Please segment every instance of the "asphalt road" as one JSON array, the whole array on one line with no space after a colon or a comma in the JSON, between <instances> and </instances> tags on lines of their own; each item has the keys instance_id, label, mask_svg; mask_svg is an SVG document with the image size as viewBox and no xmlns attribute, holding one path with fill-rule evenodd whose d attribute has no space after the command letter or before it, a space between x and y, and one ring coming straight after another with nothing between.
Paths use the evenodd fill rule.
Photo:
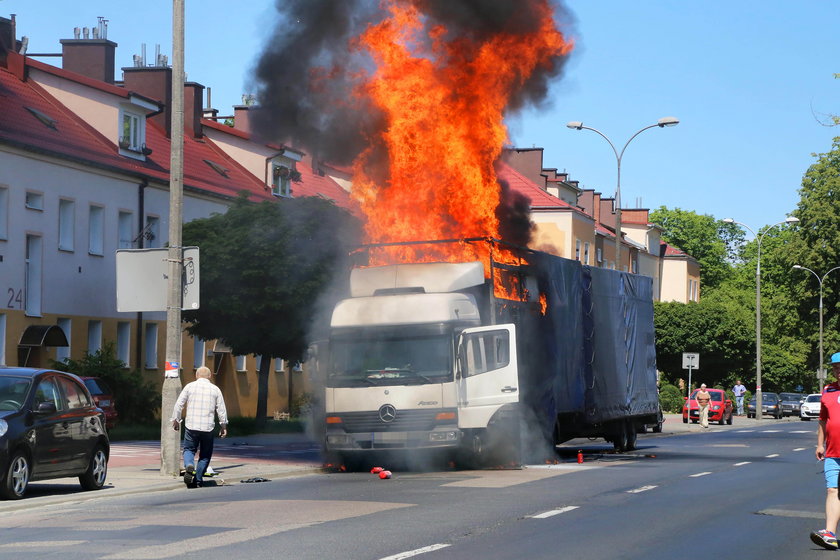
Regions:
<instances>
[{"instance_id":1,"label":"asphalt road","mask_svg":"<svg viewBox=\"0 0 840 560\"><path fill-rule=\"evenodd\" d=\"M704 429L690 425L670 433L640 436L637 452L615 455L606 444L581 440L562 447L557 464L535 465L518 470L397 472L387 481L366 472L317 474L253 484L191 490L182 489L38 507L0 515L0 558L49 557L75 559L216 558L372 559L420 558L424 560L457 559L666 559L699 557L730 558L815 558L828 553L809 542L808 532L822 526L824 487L820 466L813 456L815 423L788 421L738 422L733 426ZM577 448L584 450L584 464L576 463Z\"/></svg>"}]
</instances>

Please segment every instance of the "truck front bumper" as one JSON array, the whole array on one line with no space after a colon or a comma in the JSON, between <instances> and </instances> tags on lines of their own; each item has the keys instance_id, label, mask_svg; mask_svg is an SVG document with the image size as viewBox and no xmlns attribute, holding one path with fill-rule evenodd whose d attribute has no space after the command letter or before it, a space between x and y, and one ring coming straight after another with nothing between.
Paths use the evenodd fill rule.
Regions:
<instances>
[{"instance_id":1,"label":"truck front bumper","mask_svg":"<svg viewBox=\"0 0 840 560\"><path fill-rule=\"evenodd\" d=\"M393 431L381 432L349 433L345 431L331 430L326 431L326 450L331 451L385 450L402 449L419 449L456 447L461 444L462 432L456 427L447 427L443 426L430 431L411 431L403 432Z\"/></svg>"}]
</instances>

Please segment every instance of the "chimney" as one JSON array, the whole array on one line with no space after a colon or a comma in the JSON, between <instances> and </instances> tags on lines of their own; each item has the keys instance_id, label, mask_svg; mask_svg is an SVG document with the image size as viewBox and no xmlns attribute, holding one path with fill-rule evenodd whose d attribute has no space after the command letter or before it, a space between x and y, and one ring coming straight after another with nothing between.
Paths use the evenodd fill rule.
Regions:
<instances>
[{"instance_id":1,"label":"chimney","mask_svg":"<svg viewBox=\"0 0 840 560\"><path fill-rule=\"evenodd\" d=\"M74 28L74 39L61 39L62 48L62 68L108 84L115 84L115 51L118 44L107 39L107 19L100 17L97 25L90 34L88 28L84 28L84 34L80 37L79 28Z\"/></svg>"},{"instance_id":2,"label":"chimney","mask_svg":"<svg viewBox=\"0 0 840 560\"><path fill-rule=\"evenodd\" d=\"M166 131L167 136L171 136L171 107L172 69L168 67L123 67L123 85L125 89L158 101L164 104L164 110L160 113L150 118L156 123Z\"/></svg>"},{"instance_id":3,"label":"chimney","mask_svg":"<svg viewBox=\"0 0 840 560\"><path fill-rule=\"evenodd\" d=\"M249 105L236 105L234 108L234 129L247 133L251 133L249 110L253 107Z\"/></svg>"},{"instance_id":4,"label":"chimney","mask_svg":"<svg viewBox=\"0 0 840 560\"><path fill-rule=\"evenodd\" d=\"M201 123L201 119L203 115L203 98L204 86L194 82L186 82L184 89L184 115L185 133L190 134L195 138L201 138L203 135Z\"/></svg>"}]
</instances>

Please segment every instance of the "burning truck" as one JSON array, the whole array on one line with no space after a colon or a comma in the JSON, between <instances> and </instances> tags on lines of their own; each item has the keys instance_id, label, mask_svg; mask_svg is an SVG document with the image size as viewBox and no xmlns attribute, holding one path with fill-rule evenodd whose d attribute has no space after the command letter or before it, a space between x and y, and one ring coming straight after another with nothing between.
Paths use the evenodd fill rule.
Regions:
<instances>
[{"instance_id":1,"label":"burning truck","mask_svg":"<svg viewBox=\"0 0 840 560\"><path fill-rule=\"evenodd\" d=\"M353 268L350 278L349 297L338 302L332 312L329 340L318 349L325 386L325 449L332 462L363 468L380 452L445 454L461 465L479 466L519 464L552 458L555 445L577 437L601 437L612 443L618 452L634 449L637 432L658 419L651 278L583 265L577 261L527 249L510 249L493 239L467 239L456 243L489 245L485 262L430 262Z\"/></svg>"}]
</instances>

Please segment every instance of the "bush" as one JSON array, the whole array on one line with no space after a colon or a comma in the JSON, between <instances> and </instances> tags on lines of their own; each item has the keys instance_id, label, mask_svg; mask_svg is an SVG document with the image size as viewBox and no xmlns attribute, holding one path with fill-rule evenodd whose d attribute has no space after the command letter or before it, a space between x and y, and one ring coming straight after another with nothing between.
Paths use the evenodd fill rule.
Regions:
<instances>
[{"instance_id":1,"label":"bush","mask_svg":"<svg viewBox=\"0 0 840 560\"><path fill-rule=\"evenodd\" d=\"M681 390L675 386L670 384L666 384L662 386L661 385L659 395L660 405L664 413L680 413L685 402Z\"/></svg>"},{"instance_id":2,"label":"bush","mask_svg":"<svg viewBox=\"0 0 840 560\"><path fill-rule=\"evenodd\" d=\"M122 361L116 358L114 344L109 342L94 354L86 353L82 359L78 360L51 361L51 368L72 373L82 377L100 377L109 385L114 392L118 414L117 423L150 424L154 423L160 404L160 395L153 385L143 379L139 371L128 371Z\"/></svg>"}]
</instances>

